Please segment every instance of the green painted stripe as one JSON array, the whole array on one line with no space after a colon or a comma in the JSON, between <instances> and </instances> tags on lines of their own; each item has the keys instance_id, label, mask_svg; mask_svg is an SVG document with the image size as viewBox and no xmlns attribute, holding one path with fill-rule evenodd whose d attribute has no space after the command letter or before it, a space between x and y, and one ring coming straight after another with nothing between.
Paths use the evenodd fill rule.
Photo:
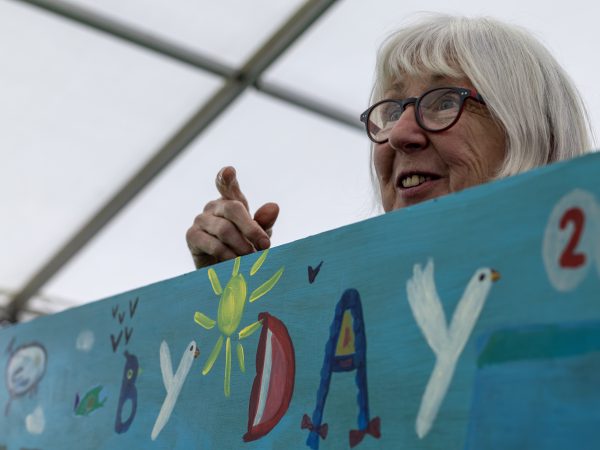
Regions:
<instances>
[{"instance_id":1,"label":"green painted stripe","mask_svg":"<svg viewBox=\"0 0 600 450\"><path fill-rule=\"evenodd\" d=\"M596 351L600 351L600 324L586 324L582 325L549 325L497 331L492 334L478 357L477 364L480 368L485 366L523 360L552 359L579 355Z\"/></svg>"}]
</instances>

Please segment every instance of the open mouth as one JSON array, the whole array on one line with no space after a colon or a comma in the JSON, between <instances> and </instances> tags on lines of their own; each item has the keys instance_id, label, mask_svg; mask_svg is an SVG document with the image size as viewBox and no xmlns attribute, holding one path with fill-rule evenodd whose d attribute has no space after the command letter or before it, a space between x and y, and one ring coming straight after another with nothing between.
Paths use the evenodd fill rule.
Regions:
<instances>
[{"instance_id":1,"label":"open mouth","mask_svg":"<svg viewBox=\"0 0 600 450\"><path fill-rule=\"evenodd\" d=\"M409 173L399 177L398 182L398 186L403 189L408 189L416 187L421 185L429 181L437 180L441 177L435 174L425 173Z\"/></svg>"}]
</instances>

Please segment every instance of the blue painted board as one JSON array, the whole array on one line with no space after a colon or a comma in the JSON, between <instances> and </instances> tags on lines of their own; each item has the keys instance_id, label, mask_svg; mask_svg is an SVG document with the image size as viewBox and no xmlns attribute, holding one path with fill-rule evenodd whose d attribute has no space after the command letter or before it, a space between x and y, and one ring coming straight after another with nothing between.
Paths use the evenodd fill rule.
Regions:
<instances>
[{"instance_id":1,"label":"blue painted board","mask_svg":"<svg viewBox=\"0 0 600 450\"><path fill-rule=\"evenodd\" d=\"M91 304L0 331L0 448L170 449L389 448L434 449L597 449L600 445L600 288L600 155L592 154L392 213L107 298Z\"/></svg>"}]
</instances>

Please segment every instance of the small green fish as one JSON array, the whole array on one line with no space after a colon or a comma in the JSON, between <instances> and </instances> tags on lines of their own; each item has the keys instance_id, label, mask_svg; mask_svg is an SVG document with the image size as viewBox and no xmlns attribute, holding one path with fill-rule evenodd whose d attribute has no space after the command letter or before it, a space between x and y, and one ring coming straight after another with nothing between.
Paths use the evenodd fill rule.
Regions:
<instances>
[{"instance_id":1,"label":"small green fish","mask_svg":"<svg viewBox=\"0 0 600 450\"><path fill-rule=\"evenodd\" d=\"M106 397L100 401L100 394L103 388L102 386L97 386L85 394L85 395L80 401L79 394L76 394L74 409L75 415L82 416L86 416L97 409L103 406L107 399Z\"/></svg>"}]
</instances>

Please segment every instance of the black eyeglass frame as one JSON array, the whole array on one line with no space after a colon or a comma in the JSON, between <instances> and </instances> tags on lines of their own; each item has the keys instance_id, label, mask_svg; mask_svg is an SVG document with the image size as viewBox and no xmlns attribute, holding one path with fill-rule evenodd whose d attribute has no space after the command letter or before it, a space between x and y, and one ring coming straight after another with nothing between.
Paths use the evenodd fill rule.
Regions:
<instances>
[{"instance_id":1,"label":"black eyeglass frame","mask_svg":"<svg viewBox=\"0 0 600 450\"><path fill-rule=\"evenodd\" d=\"M400 106L403 114L409 104L414 104L414 110L415 118L419 126L424 130L430 132L441 132L447 130L456 124L461 116L464 109L464 104L467 99L472 99L484 105L485 102L481 95L475 90L466 88L449 86L447 87L437 87L427 91L418 97L411 97L399 100L393 99L384 99L372 105L360 115L360 121L364 123L366 132L370 140L379 144L385 143L389 140L389 136L382 140L376 140L372 135L369 129L369 118L373 110L383 103L394 103ZM432 129L426 126L422 121L419 113L420 109L420 103L423 98L429 94L438 90L450 90L459 94L460 98L459 110L454 120L449 124L439 129Z\"/></svg>"}]
</instances>

